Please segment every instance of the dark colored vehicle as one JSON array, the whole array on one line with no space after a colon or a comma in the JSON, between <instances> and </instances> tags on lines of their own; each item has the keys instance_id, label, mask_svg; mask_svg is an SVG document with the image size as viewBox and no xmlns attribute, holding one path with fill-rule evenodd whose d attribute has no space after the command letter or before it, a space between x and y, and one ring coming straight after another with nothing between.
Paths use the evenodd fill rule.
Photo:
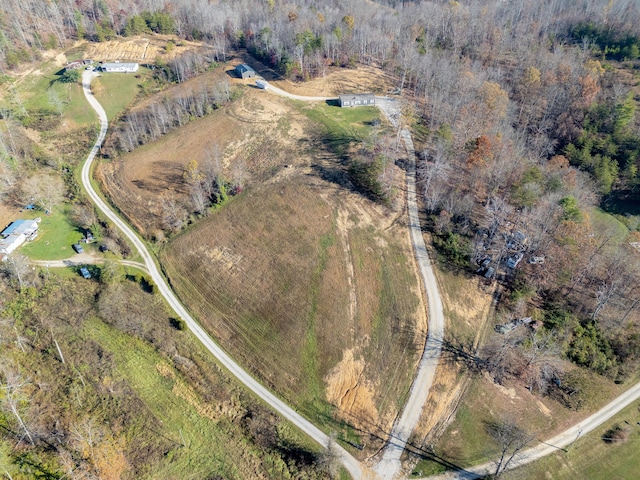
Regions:
<instances>
[{"instance_id":1,"label":"dark colored vehicle","mask_svg":"<svg viewBox=\"0 0 640 480\"><path fill-rule=\"evenodd\" d=\"M105 252L109 250L107 245L102 244L102 245L99 246L99 251L101 252Z\"/></svg>"},{"instance_id":2,"label":"dark colored vehicle","mask_svg":"<svg viewBox=\"0 0 640 480\"><path fill-rule=\"evenodd\" d=\"M79 254L84 253L84 250L82 246L78 243L74 244L73 243L72 248L73 248L75 252Z\"/></svg>"}]
</instances>

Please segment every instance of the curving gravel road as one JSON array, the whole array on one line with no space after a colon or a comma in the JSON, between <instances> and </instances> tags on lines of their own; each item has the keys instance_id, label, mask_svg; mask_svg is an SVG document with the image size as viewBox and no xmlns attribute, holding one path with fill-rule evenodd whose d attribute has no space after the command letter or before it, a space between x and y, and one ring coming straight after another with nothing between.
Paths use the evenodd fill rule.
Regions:
<instances>
[{"instance_id":1,"label":"curving gravel road","mask_svg":"<svg viewBox=\"0 0 640 480\"><path fill-rule=\"evenodd\" d=\"M160 293L192 332L223 366L229 370L235 377L267 404L281 415L299 428L322 446L328 446L331 438L278 398L237 364L202 328L190 315L169 287L145 245L129 226L108 206L96 192L90 182L91 165L106 135L108 124L106 113L100 104L91 93L90 84L96 74L91 71L84 71L82 79L84 95L99 117L100 123L100 133L83 166L81 174L81 181L89 196L96 206L121 230L137 249L142 258L151 277L157 286ZM354 479L360 479L364 476L361 464L342 447L334 443L332 448L338 458Z\"/></svg>"},{"instance_id":2,"label":"curving gravel road","mask_svg":"<svg viewBox=\"0 0 640 480\"><path fill-rule=\"evenodd\" d=\"M423 237L419 218L416 192L415 153L411 135L407 128L402 128L401 137L405 145L408 160L407 183L407 198L410 233L418 266L421 274L428 304L428 330L427 339L420 363L411 387L409 398L400 416L394 424L388 442L383 451L383 455L375 470L382 479L392 479L400 474L401 466L400 458L413 430L419 421L433 382L441 353L441 347L444 334L444 319L443 308L436 281ZM376 97L376 104L395 126L400 112L396 100Z\"/></svg>"}]
</instances>

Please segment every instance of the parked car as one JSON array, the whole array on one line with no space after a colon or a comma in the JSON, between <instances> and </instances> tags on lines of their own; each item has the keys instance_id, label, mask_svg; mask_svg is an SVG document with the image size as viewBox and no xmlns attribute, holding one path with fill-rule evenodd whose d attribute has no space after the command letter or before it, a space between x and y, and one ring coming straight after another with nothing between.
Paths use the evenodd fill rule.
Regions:
<instances>
[{"instance_id":1,"label":"parked car","mask_svg":"<svg viewBox=\"0 0 640 480\"><path fill-rule=\"evenodd\" d=\"M73 243L72 248L73 248L75 252L79 254L84 253L84 250L82 246L78 243L74 244Z\"/></svg>"},{"instance_id":2,"label":"parked car","mask_svg":"<svg viewBox=\"0 0 640 480\"><path fill-rule=\"evenodd\" d=\"M99 251L102 252L107 252L109 249L107 245L103 244L102 243L99 247Z\"/></svg>"},{"instance_id":3,"label":"parked car","mask_svg":"<svg viewBox=\"0 0 640 480\"><path fill-rule=\"evenodd\" d=\"M91 274L87 268L85 267L81 267L80 270L81 275L86 279L90 279L91 278Z\"/></svg>"}]
</instances>

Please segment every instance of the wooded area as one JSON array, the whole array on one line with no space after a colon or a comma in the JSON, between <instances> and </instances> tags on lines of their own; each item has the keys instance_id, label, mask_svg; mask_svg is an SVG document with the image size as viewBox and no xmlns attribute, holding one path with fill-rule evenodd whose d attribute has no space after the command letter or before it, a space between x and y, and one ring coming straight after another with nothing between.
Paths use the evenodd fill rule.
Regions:
<instances>
[{"instance_id":1,"label":"wooded area","mask_svg":"<svg viewBox=\"0 0 640 480\"><path fill-rule=\"evenodd\" d=\"M575 409L589 405L589 370L621 383L636 375L640 359L640 253L630 245L640 241L640 123L637 118L640 53L640 11L635 0L525 1L422 1L218 0L76 0L38 1L4 0L0 6L0 83L8 85L13 75L41 58L47 50L64 49L77 40L98 42L113 38L156 33L205 42L214 54L188 53L170 62L152 61L154 81L144 84L143 96L198 75L242 48L287 79L300 82L326 74L331 69L373 64L397 78L396 91L408 101L404 121L412 126L419 151L418 170L422 207L437 251L449 267L478 277L502 291L497 323L531 317L543 325L538 331L519 329L505 336L496 334L477 352L468 345L458 346L473 369L487 370L497 382L512 378ZM7 436L55 450L58 466L72 463L95 474L105 462L118 469L129 446L97 428L111 459L96 459L87 436L97 429L89 418L63 418L65 425L55 426L50 413L41 418L24 400L25 382L21 373L31 362L25 352L70 359L82 352L62 352L46 319L22 290L31 282L25 260L17 257L2 268L17 296L2 312L2 342L15 342L15 359L1 366L3 420ZM34 202L47 212L63 201L73 202L79 217L84 209L73 170L92 130L84 129L76 138L55 139L59 154L43 149L26 130L47 136L49 126L60 119L62 101L52 89L47 99L49 111L29 112L17 91L8 86L9 106L0 112L4 126L0 132L0 196L20 206ZM193 89L127 113L115 126L103 152L107 156L134 149L234 100L228 82L222 81L210 88ZM209 166L194 163L182 178L192 193L193 212L199 214L240 182L226 183ZM363 149L348 169L355 186L374 200L384 201L389 180L382 178L383 158ZM64 373L77 403L87 402L84 380L69 367ZM96 315L117 318L114 304L103 300L111 291L99 291ZM166 225L168 232L180 229L185 215ZM231 430L254 424L233 419ZM133 332L142 337L151 335L138 323ZM24 321L24 311L42 316ZM49 331L52 341L41 345ZM277 437L268 447L276 450ZM116 421L105 413L102 420Z\"/></svg>"}]
</instances>

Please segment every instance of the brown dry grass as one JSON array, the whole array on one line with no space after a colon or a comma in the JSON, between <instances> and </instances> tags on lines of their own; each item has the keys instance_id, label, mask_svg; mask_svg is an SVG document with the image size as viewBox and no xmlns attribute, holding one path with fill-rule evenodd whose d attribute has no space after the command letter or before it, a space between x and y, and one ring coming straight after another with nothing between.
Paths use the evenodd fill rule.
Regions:
<instances>
[{"instance_id":1,"label":"brown dry grass","mask_svg":"<svg viewBox=\"0 0 640 480\"><path fill-rule=\"evenodd\" d=\"M410 248L403 227L382 228L392 220L362 199L309 175L294 175L286 180L254 188L188 233L177 238L162 253L162 261L171 280L183 300L229 351L266 383L311 416L326 413L327 401L336 408L335 415L367 433L379 434L390 427L411 380L420 347L415 318L422 318L420 300L415 294L416 279L411 263L406 260ZM345 227L346 237L338 234L336 221L340 209L345 209L353 220ZM349 287L350 272L345 263L345 237L352 255L355 295ZM365 224L351 204L360 204L372 222Z\"/></svg>"},{"instance_id":2,"label":"brown dry grass","mask_svg":"<svg viewBox=\"0 0 640 480\"><path fill-rule=\"evenodd\" d=\"M216 143L221 150L226 174L239 162L245 163L249 179L246 192L169 243L161 253L162 264L183 301L230 353L264 382L318 422L374 449L382 445L366 435L352 437L358 429L378 436L389 430L407 393L426 334L426 320L407 230L394 212L373 203L350 191L341 164L314 134L319 130L288 101L256 89L245 88L241 99L207 117L194 122L152 144L99 167L99 175L111 200L147 235L160 226L159 198L170 190L177 199L186 200L187 195L180 178L185 165L192 159L203 161ZM329 417L341 419L356 430L330 421ZM231 84L249 83L229 77Z\"/></svg>"},{"instance_id":3,"label":"brown dry grass","mask_svg":"<svg viewBox=\"0 0 640 480\"><path fill-rule=\"evenodd\" d=\"M4 202L0 202L0 230L3 230L7 225L15 220L20 218L21 210L20 209L10 205L3 201Z\"/></svg>"},{"instance_id":4,"label":"brown dry grass","mask_svg":"<svg viewBox=\"0 0 640 480\"><path fill-rule=\"evenodd\" d=\"M242 98L204 118L198 119L154 142L110 162L99 164L97 175L105 192L110 196L118 208L129 218L144 235L152 234L162 228L162 207L159 197L170 196L183 205L188 203L188 192L182 180L182 174L186 165L192 160L202 163L218 149L222 157L223 177L230 178L235 165L242 163L249 179L264 179L272 175L286 164L300 165L307 160L301 153L297 144L304 138L303 117L287 106L284 100L257 90L246 90ZM219 77L219 71L199 77L198 82L206 82ZM188 88L194 87L192 83L187 83Z\"/></svg>"},{"instance_id":5,"label":"brown dry grass","mask_svg":"<svg viewBox=\"0 0 640 480\"><path fill-rule=\"evenodd\" d=\"M85 49L84 54L85 58L90 58L95 61L133 61L143 63L154 63L157 57L168 61L190 50L198 50L207 48L203 43L186 41L170 35L155 35L150 34L128 38L120 38L103 42L81 44L80 47ZM176 45L169 52L165 49L170 40Z\"/></svg>"}]
</instances>

